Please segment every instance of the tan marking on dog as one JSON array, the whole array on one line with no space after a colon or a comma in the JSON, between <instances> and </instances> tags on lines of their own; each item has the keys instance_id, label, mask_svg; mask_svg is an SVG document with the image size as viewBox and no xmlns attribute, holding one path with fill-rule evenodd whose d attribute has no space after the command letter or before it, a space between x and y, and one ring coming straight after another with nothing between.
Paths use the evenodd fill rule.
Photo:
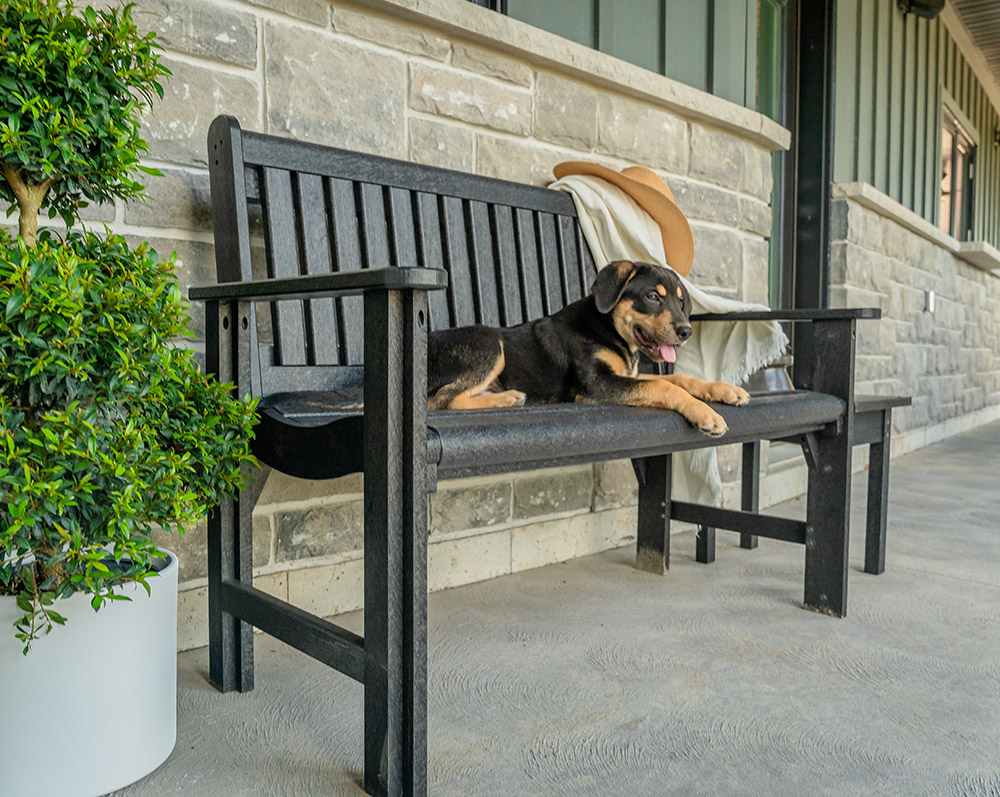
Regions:
<instances>
[{"instance_id":1,"label":"tan marking on dog","mask_svg":"<svg viewBox=\"0 0 1000 797\"><path fill-rule=\"evenodd\" d=\"M676 411L701 431L710 436L717 437L725 434L728 428L724 419L708 405L691 395L688 391L666 379L655 377L651 379L639 379L625 397L625 403L631 406L650 406Z\"/></svg>"},{"instance_id":2,"label":"tan marking on dog","mask_svg":"<svg viewBox=\"0 0 1000 797\"><path fill-rule=\"evenodd\" d=\"M616 330L629 347L630 352L634 352L638 347L633 335L634 317L634 303L630 298L619 302L612 311L611 315L613 324Z\"/></svg>"},{"instance_id":3,"label":"tan marking on dog","mask_svg":"<svg viewBox=\"0 0 1000 797\"><path fill-rule=\"evenodd\" d=\"M526 397L524 393L516 390L508 390L495 393L487 393L483 395L476 395L460 394L451 402L450 409L462 410L477 409L488 409L524 405Z\"/></svg>"},{"instance_id":4,"label":"tan marking on dog","mask_svg":"<svg viewBox=\"0 0 1000 797\"><path fill-rule=\"evenodd\" d=\"M599 360L609 367L613 373L619 376L631 376L631 369L622 357L609 349L602 349L594 356Z\"/></svg>"},{"instance_id":5,"label":"tan marking on dog","mask_svg":"<svg viewBox=\"0 0 1000 797\"><path fill-rule=\"evenodd\" d=\"M679 299L683 299L683 291L681 286L678 286L676 293L676 294Z\"/></svg>"},{"instance_id":6,"label":"tan marking on dog","mask_svg":"<svg viewBox=\"0 0 1000 797\"><path fill-rule=\"evenodd\" d=\"M518 391L511 390L493 393L487 392L505 368L505 357L501 341L501 352L496 362L486 378L472 385L461 385L460 380L441 387L428 401L428 410L455 409L480 409L513 406L523 404L525 400L525 394ZM455 389L460 387L460 392L454 393Z\"/></svg>"},{"instance_id":7,"label":"tan marking on dog","mask_svg":"<svg viewBox=\"0 0 1000 797\"><path fill-rule=\"evenodd\" d=\"M668 382L681 388L697 399L727 404L735 406L744 406L750 401L750 394L742 388L725 382L710 382L681 374L670 374L668 375L639 375L638 379L647 380L659 380Z\"/></svg>"},{"instance_id":8,"label":"tan marking on dog","mask_svg":"<svg viewBox=\"0 0 1000 797\"><path fill-rule=\"evenodd\" d=\"M656 287L657 292L663 297L666 297L667 293L667 292L666 288L662 285L658 284Z\"/></svg>"}]
</instances>

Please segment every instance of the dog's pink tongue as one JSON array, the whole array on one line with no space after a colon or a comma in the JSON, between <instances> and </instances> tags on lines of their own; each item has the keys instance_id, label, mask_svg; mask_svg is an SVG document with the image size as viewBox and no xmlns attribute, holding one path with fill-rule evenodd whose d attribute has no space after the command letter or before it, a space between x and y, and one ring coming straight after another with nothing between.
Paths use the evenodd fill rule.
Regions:
<instances>
[{"instance_id":1,"label":"dog's pink tongue","mask_svg":"<svg viewBox=\"0 0 1000 797\"><path fill-rule=\"evenodd\" d=\"M672 363L676 363L676 351L674 346L666 344L661 344L659 347L659 353L661 357L665 362Z\"/></svg>"}]
</instances>

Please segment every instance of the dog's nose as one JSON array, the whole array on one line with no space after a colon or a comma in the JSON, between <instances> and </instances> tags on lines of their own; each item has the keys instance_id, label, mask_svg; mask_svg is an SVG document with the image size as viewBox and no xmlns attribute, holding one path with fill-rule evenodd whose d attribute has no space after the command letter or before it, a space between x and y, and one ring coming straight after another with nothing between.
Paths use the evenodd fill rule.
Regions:
<instances>
[{"instance_id":1,"label":"dog's nose","mask_svg":"<svg viewBox=\"0 0 1000 797\"><path fill-rule=\"evenodd\" d=\"M681 341L685 341L691 337L693 331L691 326L687 325L682 325L677 327L676 328L676 333Z\"/></svg>"}]
</instances>

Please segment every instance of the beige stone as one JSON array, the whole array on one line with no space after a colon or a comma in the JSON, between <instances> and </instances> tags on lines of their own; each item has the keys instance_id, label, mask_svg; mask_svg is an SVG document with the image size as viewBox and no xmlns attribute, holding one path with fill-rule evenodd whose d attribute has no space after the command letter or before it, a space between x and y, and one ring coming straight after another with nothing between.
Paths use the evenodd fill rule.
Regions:
<instances>
[{"instance_id":1,"label":"beige stone","mask_svg":"<svg viewBox=\"0 0 1000 797\"><path fill-rule=\"evenodd\" d=\"M544 186L554 181L552 170L555 165L566 159L565 153L556 150L486 134L478 134L477 139L477 163L476 172L483 175L523 183Z\"/></svg>"},{"instance_id":2,"label":"beige stone","mask_svg":"<svg viewBox=\"0 0 1000 797\"><path fill-rule=\"evenodd\" d=\"M691 176L736 190L741 186L744 158L744 145L742 141L730 134L709 129L694 122L691 126L691 151L690 172Z\"/></svg>"},{"instance_id":3,"label":"beige stone","mask_svg":"<svg viewBox=\"0 0 1000 797\"><path fill-rule=\"evenodd\" d=\"M602 551L621 546L635 539L636 511L634 507L597 512L518 527L511 531L511 573Z\"/></svg>"},{"instance_id":4,"label":"beige stone","mask_svg":"<svg viewBox=\"0 0 1000 797\"><path fill-rule=\"evenodd\" d=\"M742 196L739 199L739 208L740 212L739 227L743 230L765 237L770 237L772 230L772 212L770 206L764 202Z\"/></svg>"},{"instance_id":5,"label":"beige stone","mask_svg":"<svg viewBox=\"0 0 1000 797\"><path fill-rule=\"evenodd\" d=\"M586 151L592 149L597 140L597 92L580 82L568 80L545 72L539 74L535 89L536 95L534 129L535 137L548 141Z\"/></svg>"},{"instance_id":6,"label":"beige stone","mask_svg":"<svg viewBox=\"0 0 1000 797\"><path fill-rule=\"evenodd\" d=\"M740 271L742 264L740 237L737 233L731 230L705 226L696 222L691 224L695 245L695 256L690 277L700 286L713 289L730 296L734 296L741 286Z\"/></svg>"},{"instance_id":7,"label":"beige stone","mask_svg":"<svg viewBox=\"0 0 1000 797\"><path fill-rule=\"evenodd\" d=\"M508 479L496 482L448 489L442 489L429 497L430 515L430 533L434 534L482 528L505 523L510 516L511 485Z\"/></svg>"},{"instance_id":8,"label":"beige stone","mask_svg":"<svg viewBox=\"0 0 1000 797\"><path fill-rule=\"evenodd\" d=\"M475 134L470 130L451 124L446 124L419 118L411 118L409 124L410 158L415 162L457 170L470 173L475 171Z\"/></svg>"},{"instance_id":9,"label":"beige stone","mask_svg":"<svg viewBox=\"0 0 1000 797\"><path fill-rule=\"evenodd\" d=\"M288 572L288 602L310 613L324 617L361 608L364 601L364 574L363 559L358 558L334 564Z\"/></svg>"},{"instance_id":10,"label":"beige stone","mask_svg":"<svg viewBox=\"0 0 1000 797\"><path fill-rule=\"evenodd\" d=\"M286 561L323 556L329 556L362 550L363 546L363 501L355 500L317 506L306 509L291 509L278 512L275 516L276 556L278 561Z\"/></svg>"},{"instance_id":11,"label":"beige stone","mask_svg":"<svg viewBox=\"0 0 1000 797\"><path fill-rule=\"evenodd\" d=\"M531 474L515 479L513 485L513 518L520 519L572 511L589 510L592 504L593 488L593 467L586 466L581 468L549 470Z\"/></svg>"},{"instance_id":12,"label":"beige stone","mask_svg":"<svg viewBox=\"0 0 1000 797\"><path fill-rule=\"evenodd\" d=\"M754 302L767 305L769 293L769 241L750 237L743 237L742 242L742 300L750 302Z\"/></svg>"},{"instance_id":13,"label":"beige stone","mask_svg":"<svg viewBox=\"0 0 1000 797\"><path fill-rule=\"evenodd\" d=\"M344 38L268 22L265 26L268 132L309 141L392 157L405 157L406 149L404 115L405 63L403 59L349 42Z\"/></svg>"},{"instance_id":14,"label":"beige stone","mask_svg":"<svg viewBox=\"0 0 1000 797\"><path fill-rule=\"evenodd\" d=\"M764 149L757 145L749 142L744 144L744 166L742 190L755 198L765 201L769 201L771 196L773 184L772 157L770 150Z\"/></svg>"},{"instance_id":15,"label":"beige stone","mask_svg":"<svg viewBox=\"0 0 1000 797\"><path fill-rule=\"evenodd\" d=\"M140 226L171 227L189 230L210 230L212 226L210 186L208 172L161 168L161 176L147 178L147 193L149 198L145 201L137 200L126 204L124 216L126 223Z\"/></svg>"},{"instance_id":16,"label":"beige stone","mask_svg":"<svg viewBox=\"0 0 1000 797\"><path fill-rule=\"evenodd\" d=\"M402 24L390 17L350 7L337 6L333 11L333 28L338 32L376 43L376 44L403 52L443 61L447 58L451 48L450 42L425 28Z\"/></svg>"},{"instance_id":17,"label":"beige stone","mask_svg":"<svg viewBox=\"0 0 1000 797\"><path fill-rule=\"evenodd\" d=\"M257 503L258 507L274 504L302 501L336 495L360 495L363 491L363 475L359 473L333 479L319 480L298 479L276 471L271 471Z\"/></svg>"},{"instance_id":18,"label":"beige stone","mask_svg":"<svg viewBox=\"0 0 1000 797\"><path fill-rule=\"evenodd\" d=\"M524 62L497 51L464 43L455 42L453 48L451 64L456 67L530 88L532 82L532 68Z\"/></svg>"},{"instance_id":19,"label":"beige stone","mask_svg":"<svg viewBox=\"0 0 1000 797\"><path fill-rule=\"evenodd\" d=\"M510 572L510 532L505 530L480 535L433 543L428 546L428 590L432 591L459 586L500 576Z\"/></svg>"},{"instance_id":20,"label":"beige stone","mask_svg":"<svg viewBox=\"0 0 1000 797\"><path fill-rule=\"evenodd\" d=\"M410 107L415 110L458 119L468 123L526 136L531 131L532 96L529 91L487 80L451 69L434 67L414 62L410 67Z\"/></svg>"},{"instance_id":21,"label":"beige stone","mask_svg":"<svg viewBox=\"0 0 1000 797\"><path fill-rule=\"evenodd\" d=\"M741 211L740 198L737 193L706 184L677 178L668 177L667 181L676 202L689 220L699 220L715 222L729 226L735 226L739 223Z\"/></svg>"},{"instance_id":22,"label":"beige stone","mask_svg":"<svg viewBox=\"0 0 1000 797\"><path fill-rule=\"evenodd\" d=\"M594 464L594 494L593 507L594 511L598 511L630 505L636 503L638 487L635 473L629 460L616 460Z\"/></svg>"},{"instance_id":23,"label":"beige stone","mask_svg":"<svg viewBox=\"0 0 1000 797\"><path fill-rule=\"evenodd\" d=\"M139 29L156 33L158 43L168 49L244 67L256 67L258 46L256 18L247 10L239 10L208 0L142 0L133 13Z\"/></svg>"},{"instance_id":24,"label":"beige stone","mask_svg":"<svg viewBox=\"0 0 1000 797\"><path fill-rule=\"evenodd\" d=\"M277 11L289 16L319 25L325 26L329 24L330 9L328 0L247 0L254 5Z\"/></svg>"},{"instance_id":25,"label":"beige stone","mask_svg":"<svg viewBox=\"0 0 1000 797\"><path fill-rule=\"evenodd\" d=\"M653 105L617 95L601 94L598 101L598 137L597 152L618 157L672 173L682 175L687 173L689 161L689 139L688 124L677 116Z\"/></svg>"},{"instance_id":26,"label":"beige stone","mask_svg":"<svg viewBox=\"0 0 1000 797\"><path fill-rule=\"evenodd\" d=\"M197 65L164 56L160 61L171 70L173 76L165 83L163 100L155 103L142 120L142 133L150 147L149 156L155 159L185 165L208 166L206 142L209 126L216 116L224 113L233 115L251 130L258 127L261 89L256 80L218 71L208 66Z\"/></svg>"}]
</instances>

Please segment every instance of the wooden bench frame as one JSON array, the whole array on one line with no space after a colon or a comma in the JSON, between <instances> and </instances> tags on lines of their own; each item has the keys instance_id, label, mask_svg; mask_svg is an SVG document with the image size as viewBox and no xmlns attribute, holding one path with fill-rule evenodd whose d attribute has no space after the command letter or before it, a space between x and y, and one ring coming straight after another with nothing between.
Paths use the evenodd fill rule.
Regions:
<instances>
[{"instance_id":1,"label":"wooden bench frame","mask_svg":"<svg viewBox=\"0 0 1000 797\"><path fill-rule=\"evenodd\" d=\"M668 563L670 522L677 519L805 545L804 606L833 616L845 616L851 448L855 438L854 383L855 326L858 319L878 319L879 310L802 310L694 317L692 321L773 319L796 322L794 393L757 397L746 408L717 407L731 429L723 439L706 438L674 413L637 408L561 405L484 413L428 413L426 407L426 336L430 323L459 323L473 311L458 294L473 295L478 321L512 323L512 316L538 317L542 298L556 307L587 288L595 267L579 232L571 199L563 193L241 131L235 119L219 116L208 134L218 285L191 289L192 299L206 302L207 368L244 394L262 398L255 452L263 465L236 499L223 502L208 520L210 679L221 691L253 689L253 627L257 627L361 682L365 689L364 789L373 794L423 794L426 790L426 631L427 497L440 478L631 457L638 477L637 567L663 574ZM257 590L252 583L252 510L271 466L299 477L322 478L361 470L364 474L364 637L357 635ZM803 445L810 466L806 523L670 501L671 453L731 443L753 444L762 439L792 439ZM366 399L363 411L332 411L322 398L348 383L361 382ZM261 212L268 267L267 279L253 278L253 208ZM331 318L341 324L334 340L341 345L321 364L319 328ZM256 303L270 303L275 342L258 340ZM529 279L542 279L537 291L515 289ZM350 363L362 340L364 368ZM338 296L333 315L318 299Z\"/></svg>"}]
</instances>

